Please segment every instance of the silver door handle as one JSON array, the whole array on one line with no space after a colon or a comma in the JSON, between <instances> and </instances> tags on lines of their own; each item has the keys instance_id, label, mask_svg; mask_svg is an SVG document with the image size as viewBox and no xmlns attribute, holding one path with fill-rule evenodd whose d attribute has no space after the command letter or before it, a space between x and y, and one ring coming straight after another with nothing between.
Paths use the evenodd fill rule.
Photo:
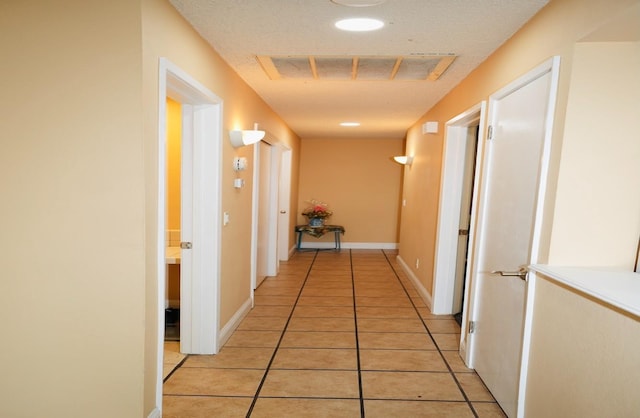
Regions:
<instances>
[{"instance_id":1,"label":"silver door handle","mask_svg":"<svg viewBox=\"0 0 640 418\"><path fill-rule=\"evenodd\" d=\"M502 271L498 270L494 271L491 271L492 274L499 274L500 276L507 277L518 277L523 280L526 281L527 279L527 275L528 271L526 267L522 266L523 267L520 267L518 271Z\"/></svg>"},{"instance_id":2,"label":"silver door handle","mask_svg":"<svg viewBox=\"0 0 640 418\"><path fill-rule=\"evenodd\" d=\"M281 210L280 213L282 214L286 214L286 211L285 210Z\"/></svg>"},{"instance_id":3,"label":"silver door handle","mask_svg":"<svg viewBox=\"0 0 640 418\"><path fill-rule=\"evenodd\" d=\"M190 242L181 242L180 244L180 248L183 249L191 249L192 247L192 243Z\"/></svg>"}]
</instances>

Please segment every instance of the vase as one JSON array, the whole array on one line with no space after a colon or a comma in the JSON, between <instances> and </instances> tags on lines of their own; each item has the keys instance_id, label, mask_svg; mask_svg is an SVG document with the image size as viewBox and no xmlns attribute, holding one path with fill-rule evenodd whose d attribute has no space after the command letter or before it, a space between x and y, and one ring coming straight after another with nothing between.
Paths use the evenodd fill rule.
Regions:
<instances>
[{"instance_id":1,"label":"vase","mask_svg":"<svg viewBox=\"0 0 640 418\"><path fill-rule=\"evenodd\" d=\"M312 227L320 227L324 226L324 218L309 218L309 226Z\"/></svg>"}]
</instances>

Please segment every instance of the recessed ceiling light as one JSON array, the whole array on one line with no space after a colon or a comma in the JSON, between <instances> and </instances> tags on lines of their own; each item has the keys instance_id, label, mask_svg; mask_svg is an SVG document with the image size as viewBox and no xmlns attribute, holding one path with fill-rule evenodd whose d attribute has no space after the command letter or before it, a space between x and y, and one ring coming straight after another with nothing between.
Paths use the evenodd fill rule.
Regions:
<instances>
[{"instance_id":1,"label":"recessed ceiling light","mask_svg":"<svg viewBox=\"0 0 640 418\"><path fill-rule=\"evenodd\" d=\"M354 7L367 7L379 5L385 2L387 0L331 0L333 3L345 6Z\"/></svg>"},{"instance_id":2,"label":"recessed ceiling light","mask_svg":"<svg viewBox=\"0 0 640 418\"><path fill-rule=\"evenodd\" d=\"M343 122L339 125L346 127L355 127L360 126L360 123L358 122Z\"/></svg>"},{"instance_id":3,"label":"recessed ceiling light","mask_svg":"<svg viewBox=\"0 0 640 418\"><path fill-rule=\"evenodd\" d=\"M366 18L348 18L336 22L335 26L339 29L347 31L354 31L358 32L365 31L371 31L379 29L383 27L384 23L378 19Z\"/></svg>"}]
</instances>

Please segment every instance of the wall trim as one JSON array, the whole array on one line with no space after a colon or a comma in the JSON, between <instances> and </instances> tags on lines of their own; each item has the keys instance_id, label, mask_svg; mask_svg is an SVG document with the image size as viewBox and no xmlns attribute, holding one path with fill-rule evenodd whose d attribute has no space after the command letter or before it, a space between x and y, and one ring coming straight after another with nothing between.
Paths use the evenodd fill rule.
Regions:
<instances>
[{"instance_id":1,"label":"wall trim","mask_svg":"<svg viewBox=\"0 0 640 418\"><path fill-rule=\"evenodd\" d=\"M292 257L295 253L297 250L296 246L294 245L292 245L289 250L288 255L288 259L286 260L279 260L282 261L286 261Z\"/></svg>"},{"instance_id":2,"label":"wall trim","mask_svg":"<svg viewBox=\"0 0 640 418\"><path fill-rule=\"evenodd\" d=\"M424 287L418 278L404 261L400 255L396 256L397 261L400 265L405 273L409 278L415 287L421 297L431 312L433 302L432 297L428 290Z\"/></svg>"},{"instance_id":3,"label":"wall trim","mask_svg":"<svg viewBox=\"0 0 640 418\"><path fill-rule=\"evenodd\" d=\"M223 347L228 340L244 318L249 312L252 308L252 299L248 298L242 305L225 325L220 331L219 335L218 344L219 348Z\"/></svg>"},{"instance_id":4,"label":"wall trim","mask_svg":"<svg viewBox=\"0 0 640 418\"><path fill-rule=\"evenodd\" d=\"M388 249L390 250L398 248L398 243L378 243L356 242L341 242L341 249ZM303 249L331 249L335 248L334 242L302 242L301 247Z\"/></svg>"},{"instance_id":5,"label":"wall trim","mask_svg":"<svg viewBox=\"0 0 640 418\"><path fill-rule=\"evenodd\" d=\"M154 408L148 416L147 418L162 418L162 415L160 409L156 407L157 408Z\"/></svg>"}]
</instances>

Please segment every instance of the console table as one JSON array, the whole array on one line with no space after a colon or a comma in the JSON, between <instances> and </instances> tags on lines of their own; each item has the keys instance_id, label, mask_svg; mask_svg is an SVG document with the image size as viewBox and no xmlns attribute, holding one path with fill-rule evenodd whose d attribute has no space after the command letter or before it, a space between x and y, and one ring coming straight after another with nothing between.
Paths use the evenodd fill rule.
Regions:
<instances>
[{"instance_id":1,"label":"console table","mask_svg":"<svg viewBox=\"0 0 640 418\"><path fill-rule=\"evenodd\" d=\"M334 234L335 248L331 248L334 250L339 251L341 248L340 234L344 234L345 230L343 226L339 225L326 225L319 227L312 227L308 225L295 225L295 231L298 235L297 236L297 250L301 252L302 235L305 234L318 238L328 233L333 232ZM317 248L312 250L318 250Z\"/></svg>"}]
</instances>

